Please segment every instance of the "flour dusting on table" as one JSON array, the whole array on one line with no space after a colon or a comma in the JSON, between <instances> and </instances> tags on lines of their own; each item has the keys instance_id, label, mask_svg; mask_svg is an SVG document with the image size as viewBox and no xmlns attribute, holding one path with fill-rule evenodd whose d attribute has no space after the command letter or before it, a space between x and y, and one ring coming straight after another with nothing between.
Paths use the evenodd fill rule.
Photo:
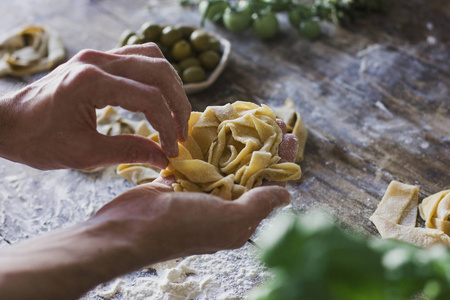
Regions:
<instances>
[{"instance_id":1,"label":"flour dusting on table","mask_svg":"<svg viewBox=\"0 0 450 300\"><path fill-rule=\"evenodd\" d=\"M174 300L197 299L218 299L222 300L241 299L253 288L271 276L269 272L259 261L256 250L251 244L246 244L242 249L228 251L221 251L212 255L198 255L169 261L153 265L146 269L114 280L107 284L99 286L89 294L87 299L93 299L89 296L96 296L106 299L153 299Z\"/></svg>"}]
</instances>

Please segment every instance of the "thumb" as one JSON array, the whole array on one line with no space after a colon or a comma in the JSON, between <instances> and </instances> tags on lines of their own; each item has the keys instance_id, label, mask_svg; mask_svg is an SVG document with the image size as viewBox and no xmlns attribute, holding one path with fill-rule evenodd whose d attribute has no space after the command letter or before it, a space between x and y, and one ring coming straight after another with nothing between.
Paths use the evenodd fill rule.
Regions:
<instances>
[{"instance_id":1,"label":"thumb","mask_svg":"<svg viewBox=\"0 0 450 300\"><path fill-rule=\"evenodd\" d=\"M168 163L167 158L160 146L156 143L145 137L134 135L123 135L109 136L102 135L96 140L95 151L102 159L104 164L133 163L147 163L162 169L166 167Z\"/></svg>"},{"instance_id":2,"label":"thumb","mask_svg":"<svg viewBox=\"0 0 450 300\"><path fill-rule=\"evenodd\" d=\"M240 197L233 201L248 207L248 211L256 215L254 216L261 220L267 217L275 208L289 204L291 198L289 193L286 189L279 186L264 186L255 188L245 193Z\"/></svg>"}]
</instances>

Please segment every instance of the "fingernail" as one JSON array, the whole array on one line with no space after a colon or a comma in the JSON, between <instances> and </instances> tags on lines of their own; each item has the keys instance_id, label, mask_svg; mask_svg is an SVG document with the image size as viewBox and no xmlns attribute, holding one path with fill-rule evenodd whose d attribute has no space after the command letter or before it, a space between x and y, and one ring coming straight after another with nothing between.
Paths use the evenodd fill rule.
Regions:
<instances>
[{"instance_id":1,"label":"fingernail","mask_svg":"<svg viewBox=\"0 0 450 300\"><path fill-rule=\"evenodd\" d=\"M178 142L175 142L175 145L171 147L162 140L160 141L161 147L166 155L169 157L173 158L178 156L179 155Z\"/></svg>"},{"instance_id":2,"label":"fingernail","mask_svg":"<svg viewBox=\"0 0 450 300\"><path fill-rule=\"evenodd\" d=\"M183 133L183 141L187 141L189 133L187 132L189 132L189 128L187 127L186 127Z\"/></svg>"},{"instance_id":3,"label":"fingernail","mask_svg":"<svg viewBox=\"0 0 450 300\"><path fill-rule=\"evenodd\" d=\"M163 169L167 167L169 162L167 158L164 154L154 155L156 154L152 153L150 155L150 160L151 164L159 168Z\"/></svg>"},{"instance_id":4,"label":"fingernail","mask_svg":"<svg viewBox=\"0 0 450 300\"><path fill-rule=\"evenodd\" d=\"M188 137L188 133L186 129L185 131L184 128L179 134L179 141L184 142L186 141Z\"/></svg>"},{"instance_id":5,"label":"fingernail","mask_svg":"<svg viewBox=\"0 0 450 300\"><path fill-rule=\"evenodd\" d=\"M269 190L267 192L271 193L273 197L279 201L279 206L285 206L291 203L291 196L289 192L284 188L280 186L265 186L260 188L267 189Z\"/></svg>"},{"instance_id":6,"label":"fingernail","mask_svg":"<svg viewBox=\"0 0 450 300\"><path fill-rule=\"evenodd\" d=\"M280 186L276 186L274 191L276 192L278 199L280 199L281 200L280 205L283 206L290 204L291 200L291 196L289 192L284 188Z\"/></svg>"}]
</instances>

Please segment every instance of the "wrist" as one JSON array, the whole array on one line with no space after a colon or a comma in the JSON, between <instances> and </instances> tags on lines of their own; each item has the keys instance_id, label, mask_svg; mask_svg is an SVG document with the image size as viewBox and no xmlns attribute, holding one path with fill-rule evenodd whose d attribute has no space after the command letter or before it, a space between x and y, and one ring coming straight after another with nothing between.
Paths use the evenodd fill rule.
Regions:
<instances>
[{"instance_id":1,"label":"wrist","mask_svg":"<svg viewBox=\"0 0 450 300\"><path fill-rule=\"evenodd\" d=\"M20 142L19 135L15 134L20 122L20 115L23 110L22 100L24 91L20 90L7 93L0 96L0 157L13 161L20 162L20 158L24 145ZM20 137L26 136L26 132L21 132Z\"/></svg>"},{"instance_id":2,"label":"wrist","mask_svg":"<svg viewBox=\"0 0 450 300\"><path fill-rule=\"evenodd\" d=\"M2 94L0 97L0 156L7 155L8 143L10 139L11 129L12 124L11 119L12 101L8 94Z\"/></svg>"},{"instance_id":3,"label":"wrist","mask_svg":"<svg viewBox=\"0 0 450 300\"><path fill-rule=\"evenodd\" d=\"M75 299L79 297L90 289L101 283L112 279L133 269L133 258L128 244L124 240L115 238L109 235L109 231L99 226L87 222L70 228L54 232L43 236L28 240L13 246L0 249L0 289L7 299Z\"/></svg>"}]
</instances>

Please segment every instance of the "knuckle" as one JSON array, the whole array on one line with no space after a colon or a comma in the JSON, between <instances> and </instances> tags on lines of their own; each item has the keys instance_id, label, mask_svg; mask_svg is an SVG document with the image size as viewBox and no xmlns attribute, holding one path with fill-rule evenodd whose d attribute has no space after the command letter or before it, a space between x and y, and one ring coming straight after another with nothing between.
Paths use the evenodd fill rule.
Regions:
<instances>
[{"instance_id":1,"label":"knuckle","mask_svg":"<svg viewBox=\"0 0 450 300\"><path fill-rule=\"evenodd\" d=\"M162 53L160 49L156 43L152 42L147 42L149 43L143 44L148 48L149 48L154 51L158 51L157 52L162 54Z\"/></svg>"},{"instance_id":2,"label":"knuckle","mask_svg":"<svg viewBox=\"0 0 450 300\"><path fill-rule=\"evenodd\" d=\"M163 73L161 74L167 74L168 72L172 72L173 67L172 66L168 60L164 58L156 58L155 57L154 62L157 66L157 67L161 69Z\"/></svg>"},{"instance_id":3,"label":"knuckle","mask_svg":"<svg viewBox=\"0 0 450 300\"><path fill-rule=\"evenodd\" d=\"M74 59L81 62L90 62L94 61L99 58L102 54L101 52L95 50L89 49L83 49L75 55Z\"/></svg>"},{"instance_id":4,"label":"knuckle","mask_svg":"<svg viewBox=\"0 0 450 300\"><path fill-rule=\"evenodd\" d=\"M157 99L158 100L157 103L158 104L160 105L162 101L163 97L162 92L160 88L161 87L155 86L148 86L149 93L153 96L152 97Z\"/></svg>"},{"instance_id":5,"label":"knuckle","mask_svg":"<svg viewBox=\"0 0 450 300\"><path fill-rule=\"evenodd\" d=\"M88 64L81 64L76 67L72 69L72 76L69 77L69 82L73 85L78 87L88 82L92 82L99 76L100 70L96 67L92 65Z\"/></svg>"}]
</instances>

